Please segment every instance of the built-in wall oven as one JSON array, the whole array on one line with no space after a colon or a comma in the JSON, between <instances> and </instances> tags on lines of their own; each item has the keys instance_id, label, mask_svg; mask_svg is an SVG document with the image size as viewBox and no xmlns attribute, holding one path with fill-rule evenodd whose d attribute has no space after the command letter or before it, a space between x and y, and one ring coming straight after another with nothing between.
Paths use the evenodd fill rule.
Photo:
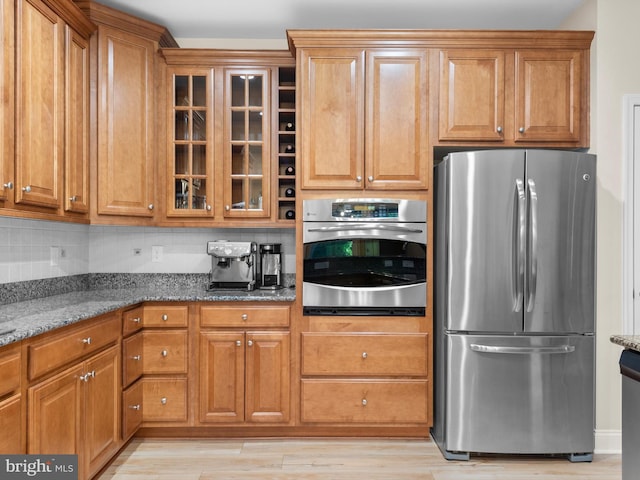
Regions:
<instances>
[{"instance_id":1,"label":"built-in wall oven","mask_svg":"<svg viewBox=\"0 0 640 480\"><path fill-rule=\"evenodd\" d=\"M424 315L427 301L426 277L427 267L427 201L399 199L314 199L303 201L303 310L305 315Z\"/></svg>"}]
</instances>

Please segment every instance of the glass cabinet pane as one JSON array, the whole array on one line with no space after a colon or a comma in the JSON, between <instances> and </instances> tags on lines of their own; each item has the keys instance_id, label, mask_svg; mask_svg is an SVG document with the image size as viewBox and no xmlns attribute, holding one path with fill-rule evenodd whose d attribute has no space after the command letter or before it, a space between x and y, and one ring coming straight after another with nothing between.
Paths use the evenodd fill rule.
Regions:
<instances>
[{"instance_id":1,"label":"glass cabinet pane","mask_svg":"<svg viewBox=\"0 0 640 480\"><path fill-rule=\"evenodd\" d=\"M249 209L262 209L262 177L257 179L251 179L249 183L249 196L250 200Z\"/></svg>"},{"instance_id":2,"label":"glass cabinet pane","mask_svg":"<svg viewBox=\"0 0 640 480\"><path fill-rule=\"evenodd\" d=\"M241 106L245 106L245 91L246 93L245 83L246 75L233 75L231 79L231 89L232 107Z\"/></svg>"},{"instance_id":3,"label":"glass cabinet pane","mask_svg":"<svg viewBox=\"0 0 640 480\"><path fill-rule=\"evenodd\" d=\"M262 123L263 117L262 112L258 112L251 111L249 114L249 141L262 141Z\"/></svg>"},{"instance_id":4,"label":"glass cabinet pane","mask_svg":"<svg viewBox=\"0 0 640 480\"><path fill-rule=\"evenodd\" d=\"M192 105L198 107L202 107L206 106L206 76L193 76L193 83L192 87L193 91L193 100Z\"/></svg>"},{"instance_id":5,"label":"glass cabinet pane","mask_svg":"<svg viewBox=\"0 0 640 480\"><path fill-rule=\"evenodd\" d=\"M245 161L246 145L232 145L232 156L231 171L232 175L241 175L245 173L245 169L244 167Z\"/></svg>"},{"instance_id":6,"label":"glass cabinet pane","mask_svg":"<svg viewBox=\"0 0 640 480\"><path fill-rule=\"evenodd\" d=\"M177 175L187 175L189 172L189 145L175 145L175 159L174 163L175 165L175 169L174 173Z\"/></svg>"},{"instance_id":7,"label":"glass cabinet pane","mask_svg":"<svg viewBox=\"0 0 640 480\"><path fill-rule=\"evenodd\" d=\"M262 76L258 75L248 77L249 89L249 101L248 105L251 107L261 107L263 103L262 92Z\"/></svg>"},{"instance_id":8,"label":"glass cabinet pane","mask_svg":"<svg viewBox=\"0 0 640 480\"><path fill-rule=\"evenodd\" d=\"M176 75L174 78L174 87L175 95L174 106L185 106L189 105L189 76Z\"/></svg>"},{"instance_id":9,"label":"glass cabinet pane","mask_svg":"<svg viewBox=\"0 0 640 480\"><path fill-rule=\"evenodd\" d=\"M249 162L248 175L261 175L262 173L263 160L262 153L262 145L249 145Z\"/></svg>"},{"instance_id":10,"label":"glass cabinet pane","mask_svg":"<svg viewBox=\"0 0 640 480\"><path fill-rule=\"evenodd\" d=\"M195 110L192 112L193 118L192 124L193 126L193 141L202 141L206 140L206 111L202 110Z\"/></svg>"},{"instance_id":11,"label":"glass cabinet pane","mask_svg":"<svg viewBox=\"0 0 640 480\"><path fill-rule=\"evenodd\" d=\"M244 201L244 183L242 179L232 179L231 181L232 193L231 191L232 205L232 209L242 209L246 208Z\"/></svg>"},{"instance_id":12,"label":"glass cabinet pane","mask_svg":"<svg viewBox=\"0 0 640 480\"><path fill-rule=\"evenodd\" d=\"M175 140L189 140L189 111L175 111Z\"/></svg>"},{"instance_id":13,"label":"glass cabinet pane","mask_svg":"<svg viewBox=\"0 0 640 480\"><path fill-rule=\"evenodd\" d=\"M233 111L232 114L232 137L231 137L233 141L241 141L245 140L245 127L246 129L245 120L246 116L244 111Z\"/></svg>"},{"instance_id":14,"label":"glass cabinet pane","mask_svg":"<svg viewBox=\"0 0 640 480\"><path fill-rule=\"evenodd\" d=\"M192 153L193 157L192 162L193 167L192 170L192 174L195 175L206 176L207 173L206 168L206 157L207 145L193 145L192 149Z\"/></svg>"}]
</instances>

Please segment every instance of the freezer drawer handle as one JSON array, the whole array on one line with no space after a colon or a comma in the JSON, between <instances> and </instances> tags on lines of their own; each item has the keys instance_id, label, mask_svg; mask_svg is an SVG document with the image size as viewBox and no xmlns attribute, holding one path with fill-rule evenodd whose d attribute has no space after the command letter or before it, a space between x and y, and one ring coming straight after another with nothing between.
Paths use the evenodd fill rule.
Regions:
<instances>
[{"instance_id":1,"label":"freezer drawer handle","mask_svg":"<svg viewBox=\"0 0 640 480\"><path fill-rule=\"evenodd\" d=\"M533 354L537 353L544 354L555 354L570 353L575 351L575 346L569 345L565 345L549 347L515 347L497 346L487 345L471 344L470 347L472 351L487 353L521 354Z\"/></svg>"}]
</instances>

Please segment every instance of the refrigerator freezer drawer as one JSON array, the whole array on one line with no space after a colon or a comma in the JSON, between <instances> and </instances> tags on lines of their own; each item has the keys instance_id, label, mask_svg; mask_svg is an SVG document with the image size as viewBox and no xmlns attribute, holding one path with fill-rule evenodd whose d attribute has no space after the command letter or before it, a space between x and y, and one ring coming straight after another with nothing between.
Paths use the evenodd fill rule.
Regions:
<instances>
[{"instance_id":1,"label":"refrigerator freezer drawer","mask_svg":"<svg viewBox=\"0 0 640 480\"><path fill-rule=\"evenodd\" d=\"M498 336L449 334L447 338L447 359L449 366L446 379L446 451L457 452L538 454L585 454L594 450L594 354L595 342L593 336Z\"/></svg>"}]
</instances>

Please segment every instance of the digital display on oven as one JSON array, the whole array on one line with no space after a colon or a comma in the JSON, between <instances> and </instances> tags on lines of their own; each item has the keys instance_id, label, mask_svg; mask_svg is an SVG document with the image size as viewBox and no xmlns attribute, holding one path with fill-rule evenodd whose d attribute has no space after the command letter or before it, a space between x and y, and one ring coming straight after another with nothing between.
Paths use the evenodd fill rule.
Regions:
<instances>
[{"instance_id":1,"label":"digital display on oven","mask_svg":"<svg viewBox=\"0 0 640 480\"><path fill-rule=\"evenodd\" d=\"M398 204L389 202L382 203L378 202L332 202L332 217L337 218L398 218Z\"/></svg>"}]
</instances>

